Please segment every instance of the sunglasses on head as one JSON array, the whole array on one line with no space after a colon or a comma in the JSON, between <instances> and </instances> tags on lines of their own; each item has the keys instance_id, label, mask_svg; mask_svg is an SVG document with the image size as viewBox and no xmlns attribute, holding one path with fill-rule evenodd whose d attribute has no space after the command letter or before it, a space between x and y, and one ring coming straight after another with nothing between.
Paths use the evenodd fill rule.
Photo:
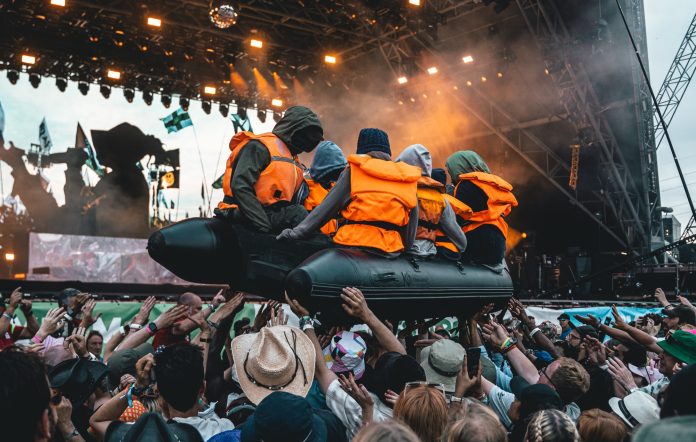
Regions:
<instances>
[{"instance_id":1,"label":"sunglasses on head","mask_svg":"<svg viewBox=\"0 0 696 442\"><path fill-rule=\"evenodd\" d=\"M421 387L431 388L439 390L446 398L445 386L440 383L433 383L425 381L412 381L414 382L409 382L405 384L404 394L410 390Z\"/></svg>"}]
</instances>

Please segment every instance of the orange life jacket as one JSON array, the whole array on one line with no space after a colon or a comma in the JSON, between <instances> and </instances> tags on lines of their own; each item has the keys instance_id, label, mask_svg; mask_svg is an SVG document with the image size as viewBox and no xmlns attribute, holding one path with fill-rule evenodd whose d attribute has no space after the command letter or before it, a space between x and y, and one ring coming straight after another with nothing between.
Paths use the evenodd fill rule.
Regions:
<instances>
[{"instance_id":1,"label":"orange life jacket","mask_svg":"<svg viewBox=\"0 0 696 442\"><path fill-rule=\"evenodd\" d=\"M366 155L353 155L347 158L350 167L351 181L351 196L349 204L341 211L345 221L339 228L333 240L340 245L375 248L390 253L404 251L404 246L400 232L409 222L409 213L417 205L417 182L421 175L421 169L410 165L377 159Z\"/></svg>"},{"instance_id":2,"label":"orange life jacket","mask_svg":"<svg viewBox=\"0 0 696 442\"><path fill-rule=\"evenodd\" d=\"M519 205L512 191L512 185L501 178L495 175L482 172L473 172L459 175L459 182L456 187L463 181L469 181L484 191L488 198L487 209L482 211L475 212L468 217L469 223L462 227L465 233L475 229L483 225L488 224L496 226L503 234L507 239L508 226L503 218L508 215L513 207ZM457 187L454 194L457 194Z\"/></svg>"},{"instance_id":3,"label":"orange life jacket","mask_svg":"<svg viewBox=\"0 0 696 442\"><path fill-rule=\"evenodd\" d=\"M416 235L416 239L427 240L435 242L442 213L445 207L444 194L444 186L436 180L426 176L422 176L417 183L417 192L419 211L419 220Z\"/></svg>"},{"instance_id":4,"label":"orange life jacket","mask_svg":"<svg viewBox=\"0 0 696 442\"><path fill-rule=\"evenodd\" d=\"M291 154L290 150L281 139L272 133L256 134L249 132L239 132L233 136L229 145L231 153L227 161L223 181L224 199L218 205L218 209L227 209L237 207L231 185L231 180L233 176L237 158L243 147L251 140L256 140L267 148L271 158L270 164L263 170L254 186L256 196L263 207L270 206L282 201L290 202L300 187L303 181L303 169L296 156Z\"/></svg>"},{"instance_id":5,"label":"orange life jacket","mask_svg":"<svg viewBox=\"0 0 696 442\"><path fill-rule=\"evenodd\" d=\"M466 223L469 218L473 213L472 209L469 206L452 196L447 194L443 194L443 199L447 201L454 212L459 224L462 225ZM457 248L444 233L438 228L435 242L436 246L445 248L455 253L460 252Z\"/></svg>"},{"instance_id":6,"label":"orange life jacket","mask_svg":"<svg viewBox=\"0 0 696 442\"><path fill-rule=\"evenodd\" d=\"M325 189L322 185L310 178L306 173L304 179L308 186L309 192L304 204L305 209L310 212L315 208L320 205L330 191ZM320 231L326 235L331 236L335 234L338 227L336 218L328 221L325 225L321 227ZM331 186L332 188L335 183L332 183Z\"/></svg>"}]
</instances>

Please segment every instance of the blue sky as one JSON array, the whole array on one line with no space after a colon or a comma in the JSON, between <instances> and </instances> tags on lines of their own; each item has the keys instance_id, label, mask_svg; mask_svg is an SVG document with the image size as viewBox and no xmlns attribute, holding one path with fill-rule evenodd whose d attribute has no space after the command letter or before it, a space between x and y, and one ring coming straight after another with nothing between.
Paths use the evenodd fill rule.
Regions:
<instances>
[{"instance_id":1,"label":"blue sky","mask_svg":"<svg viewBox=\"0 0 696 442\"><path fill-rule=\"evenodd\" d=\"M179 217L196 215L201 201L200 192L204 169L208 185L222 173L228 153L227 144L234 131L231 122L220 115L215 104L210 115L204 114L198 102L192 102L189 111L196 129L187 128L175 134L168 134L159 120L177 107L176 98L170 109L164 109L156 95L152 106L146 106L138 92L133 103L127 103L121 89L114 89L109 100L104 99L96 86L92 85L87 97L80 94L75 83L70 83L65 93L58 92L53 79L44 79L37 90L32 88L24 74L14 87L2 76L0 80L0 98L6 113L5 139L14 141L18 147L27 148L31 142L37 142L39 122L46 117L54 145L54 151L61 151L74 144L76 123L80 122L89 135L89 129L108 129L124 121L137 125L146 133L154 135L161 139L167 149L181 148L181 190L168 190L167 200L179 201ZM691 0L645 0L650 69L653 87L657 91L696 9L696 3ZM693 135L693 117L696 111L696 85L692 85L687 92L681 105L670 126L670 133L692 192L696 193L696 139ZM668 148L664 142L658 153L663 206L674 207L676 217L684 224L688 221L690 212ZM63 203L64 166L56 166L46 171L57 201ZM256 132L271 130L273 122L270 112L265 125L259 122L251 111L253 126ZM11 188L12 180L7 165L1 165L5 195ZM221 191L213 191L213 206L221 197ZM196 139L202 154L199 158Z\"/></svg>"}]
</instances>

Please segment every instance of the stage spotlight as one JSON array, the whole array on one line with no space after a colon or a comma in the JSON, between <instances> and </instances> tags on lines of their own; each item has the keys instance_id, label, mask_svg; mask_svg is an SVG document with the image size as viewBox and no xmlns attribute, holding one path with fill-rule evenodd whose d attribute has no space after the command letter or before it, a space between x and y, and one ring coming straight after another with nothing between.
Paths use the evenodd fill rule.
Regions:
<instances>
[{"instance_id":1,"label":"stage spotlight","mask_svg":"<svg viewBox=\"0 0 696 442\"><path fill-rule=\"evenodd\" d=\"M473 56L469 55L467 55L462 58L462 59L465 64L468 64L473 62L474 60Z\"/></svg>"},{"instance_id":2,"label":"stage spotlight","mask_svg":"<svg viewBox=\"0 0 696 442\"><path fill-rule=\"evenodd\" d=\"M161 97L161 101L162 105L166 108L169 108L171 104L172 99L171 95L167 94L162 94Z\"/></svg>"},{"instance_id":3,"label":"stage spotlight","mask_svg":"<svg viewBox=\"0 0 696 442\"><path fill-rule=\"evenodd\" d=\"M107 72L107 76L109 79L116 80L120 80L121 76L121 72L116 70L109 69Z\"/></svg>"},{"instance_id":4,"label":"stage spotlight","mask_svg":"<svg viewBox=\"0 0 696 442\"><path fill-rule=\"evenodd\" d=\"M14 70L9 70L7 73L7 77L11 84L15 85L17 82L19 78L19 74L18 71Z\"/></svg>"},{"instance_id":5,"label":"stage spotlight","mask_svg":"<svg viewBox=\"0 0 696 442\"><path fill-rule=\"evenodd\" d=\"M188 98L181 96L179 99L179 104L181 108L185 111L188 111L189 105L190 102Z\"/></svg>"},{"instance_id":6,"label":"stage spotlight","mask_svg":"<svg viewBox=\"0 0 696 442\"><path fill-rule=\"evenodd\" d=\"M33 73L29 75L29 81L33 88L37 89L41 82L41 77L39 74Z\"/></svg>"},{"instance_id":7,"label":"stage spotlight","mask_svg":"<svg viewBox=\"0 0 696 442\"><path fill-rule=\"evenodd\" d=\"M205 86L204 89L204 93L208 95L215 95L216 93L216 88L213 86Z\"/></svg>"},{"instance_id":8,"label":"stage spotlight","mask_svg":"<svg viewBox=\"0 0 696 442\"><path fill-rule=\"evenodd\" d=\"M247 110L245 107L241 107L238 105L236 114L241 118L239 119L243 120L247 119Z\"/></svg>"},{"instance_id":9,"label":"stage spotlight","mask_svg":"<svg viewBox=\"0 0 696 442\"><path fill-rule=\"evenodd\" d=\"M152 104L153 100L153 93L152 91L144 90L143 93L142 98L143 96L143 101L149 106Z\"/></svg>"},{"instance_id":10,"label":"stage spotlight","mask_svg":"<svg viewBox=\"0 0 696 442\"><path fill-rule=\"evenodd\" d=\"M22 54L21 57L21 62L24 64L30 65L34 65L36 61L36 57L32 55L26 54Z\"/></svg>"},{"instance_id":11,"label":"stage spotlight","mask_svg":"<svg viewBox=\"0 0 696 442\"><path fill-rule=\"evenodd\" d=\"M501 72L497 72L497 74L496 74L498 78L502 78L503 77L503 73Z\"/></svg>"},{"instance_id":12,"label":"stage spotlight","mask_svg":"<svg viewBox=\"0 0 696 442\"><path fill-rule=\"evenodd\" d=\"M56 80L56 86L61 92L65 92L65 91L67 87L67 79L61 77L57 77Z\"/></svg>"},{"instance_id":13,"label":"stage spotlight","mask_svg":"<svg viewBox=\"0 0 696 442\"><path fill-rule=\"evenodd\" d=\"M337 60L336 56L332 55L325 55L324 61L328 64L336 64Z\"/></svg>"},{"instance_id":14,"label":"stage spotlight","mask_svg":"<svg viewBox=\"0 0 696 442\"><path fill-rule=\"evenodd\" d=\"M526 239L528 236L526 232L522 232L521 237L522 239Z\"/></svg>"},{"instance_id":15,"label":"stage spotlight","mask_svg":"<svg viewBox=\"0 0 696 442\"><path fill-rule=\"evenodd\" d=\"M397 82L400 84L404 84L408 82L408 78L404 76L400 76L402 77L398 77Z\"/></svg>"},{"instance_id":16,"label":"stage spotlight","mask_svg":"<svg viewBox=\"0 0 696 442\"><path fill-rule=\"evenodd\" d=\"M282 100L278 98L273 98L271 102L272 106L277 107L279 107L278 108L283 106L283 102Z\"/></svg>"},{"instance_id":17,"label":"stage spotlight","mask_svg":"<svg viewBox=\"0 0 696 442\"><path fill-rule=\"evenodd\" d=\"M407 2L411 5L416 6L421 6L421 1L419 0L410 0Z\"/></svg>"},{"instance_id":18,"label":"stage spotlight","mask_svg":"<svg viewBox=\"0 0 696 442\"><path fill-rule=\"evenodd\" d=\"M206 114L210 114L211 112L211 102L209 101L202 101L201 104L201 106L203 110Z\"/></svg>"},{"instance_id":19,"label":"stage spotlight","mask_svg":"<svg viewBox=\"0 0 696 442\"><path fill-rule=\"evenodd\" d=\"M481 82L485 82L487 81L487 77L486 76L482 76L481 78Z\"/></svg>"},{"instance_id":20,"label":"stage spotlight","mask_svg":"<svg viewBox=\"0 0 696 442\"><path fill-rule=\"evenodd\" d=\"M219 106L219 111L222 116L226 118L228 116L229 112L229 105L224 103L220 103Z\"/></svg>"},{"instance_id":21,"label":"stage spotlight","mask_svg":"<svg viewBox=\"0 0 696 442\"><path fill-rule=\"evenodd\" d=\"M256 48L262 48L263 46L263 41L258 39L251 39L250 42L250 46Z\"/></svg>"},{"instance_id":22,"label":"stage spotlight","mask_svg":"<svg viewBox=\"0 0 696 442\"><path fill-rule=\"evenodd\" d=\"M434 66L433 67L429 67L427 70L428 74L433 75L438 73L438 68Z\"/></svg>"},{"instance_id":23,"label":"stage spotlight","mask_svg":"<svg viewBox=\"0 0 696 442\"><path fill-rule=\"evenodd\" d=\"M6 261L11 262L15 260L15 254L11 252L8 252L7 254L6 252L4 256Z\"/></svg>"},{"instance_id":24,"label":"stage spotlight","mask_svg":"<svg viewBox=\"0 0 696 442\"><path fill-rule=\"evenodd\" d=\"M277 123L279 122L282 117L282 113L278 111L273 111L273 120Z\"/></svg>"},{"instance_id":25,"label":"stage spotlight","mask_svg":"<svg viewBox=\"0 0 696 442\"><path fill-rule=\"evenodd\" d=\"M105 85L103 83L100 87L100 92L102 96L106 99L110 98L111 88L109 85Z\"/></svg>"},{"instance_id":26,"label":"stage spotlight","mask_svg":"<svg viewBox=\"0 0 696 442\"><path fill-rule=\"evenodd\" d=\"M135 93L135 91L134 90L130 88L126 88L123 92L124 96L128 103L132 103L134 99Z\"/></svg>"},{"instance_id":27,"label":"stage spotlight","mask_svg":"<svg viewBox=\"0 0 696 442\"><path fill-rule=\"evenodd\" d=\"M467 80L466 83L467 86L471 87L473 84L470 80Z\"/></svg>"},{"instance_id":28,"label":"stage spotlight","mask_svg":"<svg viewBox=\"0 0 696 442\"><path fill-rule=\"evenodd\" d=\"M161 23L161 19L153 17L148 17L147 19L147 23L149 26L158 27L158 28L161 27L162 21Z\"/></svg>"},{"instance_id":29,"label":"stage spotlight","mask_svg":"<svg viewBox=\"0 0 696 442\"><path fill-rule=\"evenodd\" d=\"M65 0L50 0L50 4L56 6L64 7L66 3Z\"/></svg>"},{"instance_id":30,"label":"stage spotlight","mask_svg":"<svg viewBox=\"0 0 696 442\"><path fill-rule=\"evenodd\" d=\"M86 96L88 93L90 86L88 82L84 81L79 81L78 84L78 89L81 93L82 95Z\"/></svg>"},{"instance_id":31,"label":"stage spotlight","mask_svg":"<svg viewBox=\"0 0 696 442\"><path fill-rule=\"evenodd\" d=\"M258 109L257 112L257 116L259 120L263 123L265 123L266 119L266 110Z\"/></svg>"}]
</instances>

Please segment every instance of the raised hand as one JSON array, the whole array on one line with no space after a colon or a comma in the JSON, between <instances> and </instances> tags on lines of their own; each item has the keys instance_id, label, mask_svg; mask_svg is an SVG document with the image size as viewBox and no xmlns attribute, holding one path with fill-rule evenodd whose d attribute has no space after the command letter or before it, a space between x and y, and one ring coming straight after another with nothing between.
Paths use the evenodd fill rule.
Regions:
<instances>
[{"instance_id":1,"label":"raised hand","mask_svg":"<svg viewBox=\"0 0 696 442\"><path fill-rule=\"evenodd\" d=\"M692 309L696 309L692 303L685 297L681 295L677 295L677 298L680 303ZM692 324L695 325L696 325L696 324Z\"/></svg>"},{"instance_id":2,"label":"raised hand","mask_svg":"<svg viewBox=\"0 0 696 442\"><path fill-rule=\"evenodd\" d=\"M341 296L344 302L341 306L347 314L366 322L372 313L368 306L363 293L358 289L354 287L344 287Z\"/></svg>"},{"instance_id":3,"label":"raised hand","mask_svg":"<svg viewBox=\"0 0 696 442\"><path fill-rule=\"evenodd\" d=\"M589 325L598 330L601 325L601 321L595 316L591 314L589 314L585 317L575 314L574 317L575 319L584 324Z\"/></svg>"},{"instance_id":4,"label":"raised hand","mask_svg":"<svg viewBox=\"0 0 696 442\"><path fill-rule=\"evenodd\" d=\"M270 319L271 315L271 310L277 308L276 301L269 301L261 306L254 320L253 330L258 332L267 324Z\"/></svg>"},{"instance_id":5,"label":"raised hand","mask_svg":"<svg viewBox=\"0 0 696 442\"><path fill-rule=\"evenodd\" d=\"M217 293L213 298L211 302L212 306L215 308L222 304L226 301L224 294L226 290L227 289L222 289L217 292Z\"/></svg>"},{"instance_id":6,"label":"raised hand","mask_svg":"<svg viewBox=\"0 0 696 442\"><path fill-rule=\"evenodd\" d=\"M64 340L64 348L71 351L79 357L87 357L89 353L86 346L86 339L87 329L83 327L79 327L74 330L73 334Z\"/></svg>"},{"instance_id":7,"label":"raised hand","mask_svg":"<svg viewBox=\"0 0 696 442\"><path fill-rule=\"evenodd\" d=\"M23 297L23 295L21 291L21 287L17 287L10 295L7 309L12 311L13 313L22 301Z\"/></svg>"},{"instance_id":8,"label":"raised hand","mask_svg":"<svg viewBox=\"0 0 696 442\"><path fill-rule=\"evenodd\" d=\"M399 394L389 389L384 393L384 398L385 402L391 405L392 407L395 406L398 399L399 398Z\"/></svg>"},{"instance_id":9,"label":"raised hand","mask_svg":"<svg viewBox=\"0 0 696 442\"><path fill-rule=\"evenodd\" d=\"M477 312L470 319L478 323L483 323L488 322L488 316L494 307L494 303L490 303L485 305Z\"/></svg>"},{"instance_id":10,"label":"raised hand","mask_svg":"<svg viewBox=\"0 0 696 442\"><path fill-rule=\"evenodd\" d=\"M612 313L615 319L615 323L614 327L620 330L625 330L629 328L628 324L625 322L619 313L617 308L616 305L612 305Z\"/></svg>"},{"instance_id":11,"label":"raised hand","mask_svg":"<svg viewBox=\"0 0 696 442\"><path fill-rule=\"evenodd\" d=\"M467 356L465 353L462 367L458 374L457 374L455 386L454 396L459 397L463 397L479 384L480 386L482 371L482 365L480 359L477 370L477 374L473 377L469 376L467 364Z\"/></svg>"},{"instance_id":12,"label":"raised hand","mask_svg":"<svg viewBox=\"0 0 696 442\"><path fill-rule=\"evenodd\" d=\"M670 305L669 301L667 300L665 292L660 288L656 288L654 295L657 300L661 305L666 307Z\"/></svg>"},{"instance_id":13,"label":"raised hand","mask_svg":"<svg viewBox=\"0 0 696 442\"><path fill-rule=\"evenodd\" d=\"M627 368L621 360L615 357L612 357L607 360L607 370L614 379L625 389L627 393L632 389L637 387L633 378L633 376L629 369Z\"/></svg>"},{"instance_id":14,"label":"raised hand","mask_svg":"<svg viewBox=\"0 0 696 442\"><path fill-rule=\"evenodd\" d=\"M238 292L228 301L223 304L221 308L216 311L210 318L211 322L219 323L229 319L233 319L236 314L242 309L245 300L243 292Z\"/></svg>"},{"instance_id":15,"label":"raised hand","mask_svg":"<svg viewBox=\"0 0 696 442\"><path fill-rule=\"evenodd\" d=\"M519 301L513 298L511 298L508 303L508 309L515 318L519 319L523 323L529 328L534 328L535 324L527 315L523 304Z\"/></svg>"},{"instance_id":16,"label":"raised hand","mask_svg":"<svg viewBox=\"0 0 696 442\"><path fill-rule=\"evenodd\" d=\"M74 311L78 311L86 304L90 297L89 293L85 293L81 292L75 296L75 307Z\"/></svg>"},{"instance_id":17,"label":"raised hand","mask_svg":"<svg viewBox=\"0 0 696 442\"><path fill-rule=\"evenodd\" d=\"M137 361L135 366L136 372L136 380L135 384L137 388L145 388L149 386L151 382L151 373L155 365L155 360L153 354L149 353L141 358Z\"/></svg>"},{"instance_id":18,"label":"raised hand","mask_svg":"<svg viewBox=\"0 0 696 442\"><path fill-rule=\"evenodd\" d=\"M343 373L338 376L338 380L341 388L360 405L364 412L367 407L371 410L374 405L374 401L366 388L362 385L356 383L353 375L350 371L347 378Z\"/></svg>"},{"instance_id":19,"label":"raised hand","mask_svg":"<svg viewBox=\"0 0 696 442\"><path fill-rule=\"evenodd\" d=\"M154 321L158 329L162 329L170 327L178 320L186 315L188 311L188 306L184 305L176 305L163 313Z\"/></svg>"},{"instance_id":20,"label":"raised hand","mask_svg":"<svg viewBox=\"0 0 696 442\"><path fill-rule=\"evenodd\" d=\"M285 296L286 301L290 308L293 313L300 318L304 316L310 316L310 312L304 307L300 304L298 300L290 299L286 291Z\"/></svg>"},{"instance_id":21,"label":"raised hand","mask_svg":"<svg viewBox=\"0 0 696 442\"><path fill-rule=\"evenodd\" d=\"M491 343L494 347L500 348L509 336L505 328L496 322L492 322L488 324L484 324L482 331L482 336L486 341Z\"/></svg>"},{"instance_id":22,"label":"raised hand","mask_svg":"<svg viewBox=\"0 0 696 442\"><path fill-rule=\"evenodd\" d=\"M605 364L607 358L606 355L606 348L598 339L588 336L586 336L583 341L588 354L589 359L596 365L600 366Z\"/></svg>"},{"instance_id":23,"label":"raised hand","mask_svg":"<svg viewBox=\"0 0 696 442\"><path fill-rule=\"evenodd\" d=\"M83 314L81 323L79 327L89 328L100 318L102 314L100 312L95 318L93 315L93 311L96 305L96 300L89 299L82 308L82 314Z\"/></svg>"},{"instance_id":24,"label":"raised hand","mask_svg":"<svg viewBox=\"0 0 696 442\"><path fill-rule=\"evenodd\" d=\"M129 386L130 385L136 382L136 378L133 375L129 374L125 374L121 376L119 384L119 390L123 390Z\"/></svg>"},{"instance_id":25,"label":"raised hand","mask_svg":"<svg viewBox=\"0 0 696 442\"><path fill-rule=\"evenodd\" d=\"M50 310L49 310L44 318L42 323L37 334L41 339L43 339L59 330L62 326L63 316L65 313L65 308L55 308Z\"/></svg>"},{"instance_id":26,"label":"raised hand","mask_svg":"<svg viewBox=\"0 0 696 442\"><path fill-rule=\"evenodd\" d=\"M268 323L269 327L280 325L287 325L288 318L285 314L283 308L271 309L271 318Z\"/></svg>"},{"instance_id":27,"label":"raised hand","mask_svg":"<svg viewBox=\"0 0 696 442\"><path fill-rule=\"evenodd\" d=\"M153 296L149 296L142 304L139 311L133 318L132 323L143 325L148 324L150 314L156 303L156 298Z\"/></svg>"}]
</instances>

